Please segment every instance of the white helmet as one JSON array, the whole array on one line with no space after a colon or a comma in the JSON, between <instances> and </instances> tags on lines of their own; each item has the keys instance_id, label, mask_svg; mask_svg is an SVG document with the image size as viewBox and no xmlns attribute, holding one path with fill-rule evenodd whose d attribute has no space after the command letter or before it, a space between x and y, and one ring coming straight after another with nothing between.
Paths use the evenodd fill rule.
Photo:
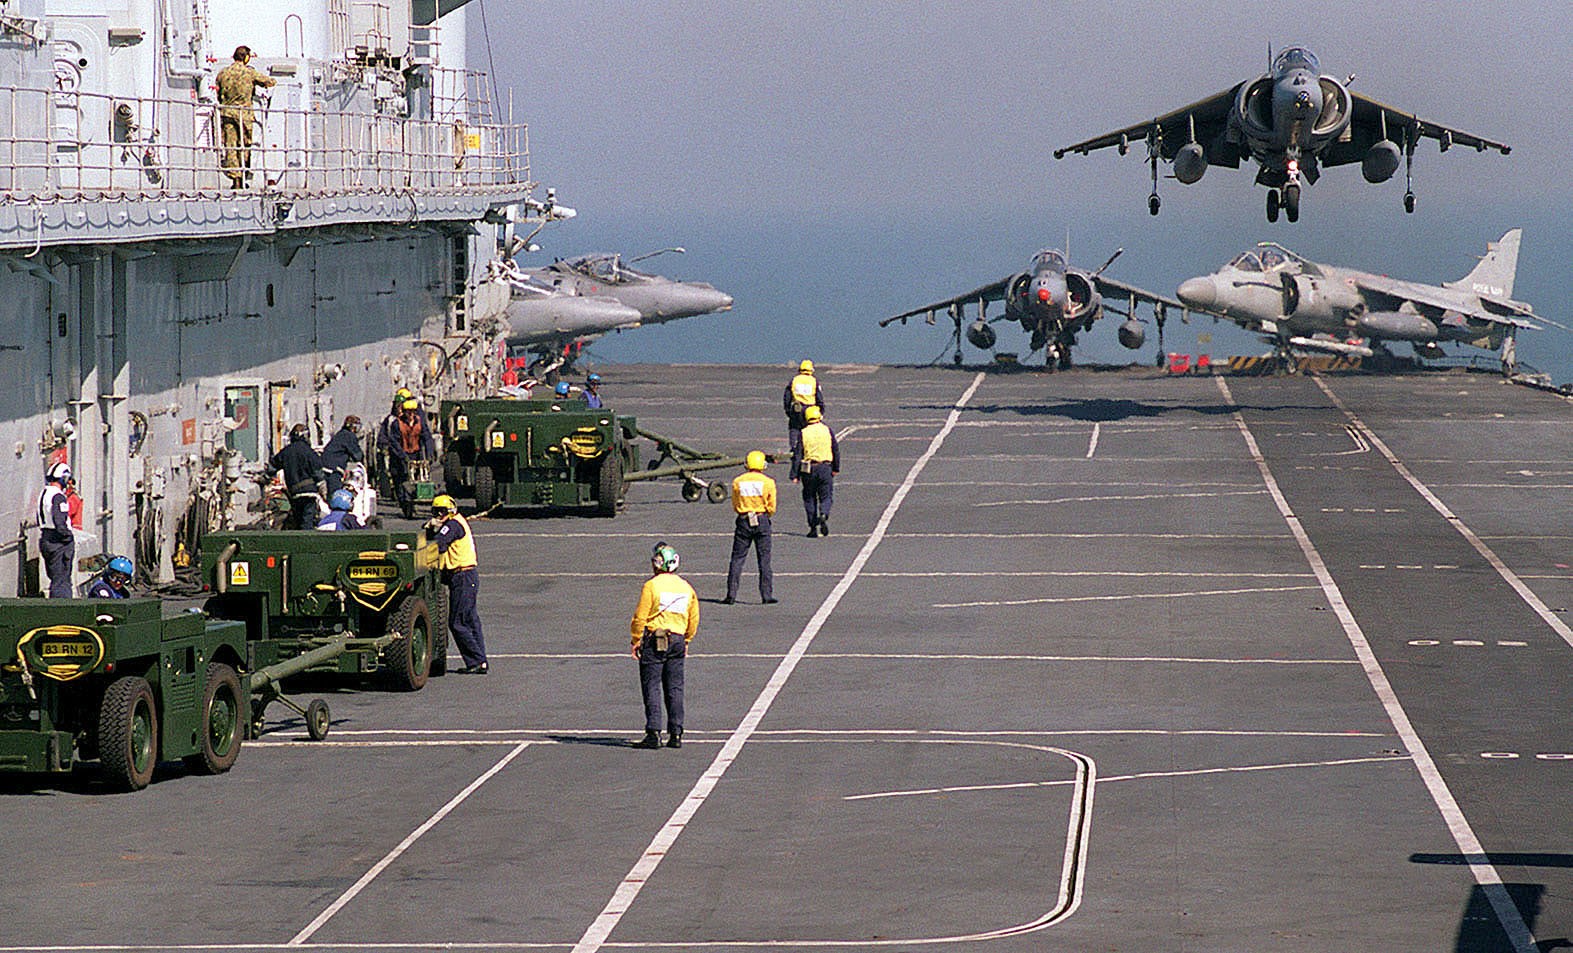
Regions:
<instances>
[{"instance_id":1,"label":"white helmet","mask_svg":"<svg viewBox=\"0 0 1573 953\"><path fill-rule=\"evenodd\" d=\"M63 484L69 481L72 477L72 472L70 466L63 462L57 462L50 467L46 476L49 481L57 482Z\"/></svg>"}]
</instances>

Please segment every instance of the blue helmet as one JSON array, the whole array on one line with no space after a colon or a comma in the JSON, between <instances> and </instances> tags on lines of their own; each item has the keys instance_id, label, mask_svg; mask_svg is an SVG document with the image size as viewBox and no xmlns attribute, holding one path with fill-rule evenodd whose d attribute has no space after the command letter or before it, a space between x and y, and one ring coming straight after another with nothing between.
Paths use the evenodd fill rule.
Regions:
<instances>
[{"instance_id":1,"label":"blue helmet","mask_svg":"<svg viewBox=\"0 0 1573 953\"><path fill-rule=\"evenodd\" d=\"M570 384L565 381L558 383L555 387L554 392L556 396L565 397L570 394Z\"/></svg>"},{"instance_id":2,"label":"blue helmet","mask_svg":"<svg viewBox=\"0 0 1573 953\"><path fill-rule=\"evenodd\" d=\"M601 381L601 376L597 373L592 372L587 376L586 381L589 384L599 384Z\"/></svg>"},{"instance_id":3,"label":"blue helmet","mask_svg":"<svg viewBox=\"0 0 1573 953\"><path fill-rule=\"evenodd\" d=\"M354 496L353 492L346 488L340 488L331 495L330 502L330 509L337 511L348 511L353 507L354 501Z\"/></svg>"},{"instance_id":4,"label":"blue helmet","mask_svg":"<svg viewBox=\"0 0 1573 953\"><path fill-rule=\"evenodd\" d=\"M134 574L134 564L129 558L122 556L115 556L108 561L106 576L117 573L128 582Z\"/></svg>"}]
</instances>

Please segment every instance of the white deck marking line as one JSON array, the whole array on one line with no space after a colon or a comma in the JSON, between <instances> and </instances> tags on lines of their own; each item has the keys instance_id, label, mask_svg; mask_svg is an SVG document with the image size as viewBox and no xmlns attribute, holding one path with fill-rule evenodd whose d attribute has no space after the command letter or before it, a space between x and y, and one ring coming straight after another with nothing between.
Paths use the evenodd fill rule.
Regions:
<instances>
[{"instance_id":1,"label":"white deck marking line","mask_svg":"<svg viewBox=\"0 0 1573 953\"><path fill-rule=\"evenodd\" d=\"M887 534L892 538L935 539L940 538L1011 539L1126 539L1145 540L1160 539L1188 541L1201 539L1216 540L1287 540L1292 538L1291 534L1197 533L1144 533L1122 532L1098 533L1048 532L1003 533L981 532L943 532L939 533L897 533ZM720 534L706 534L720 538Z\"/></svg>"},{"instance_id":2,"label":"white deck marking line","mask_svg":"<svg viewBox=\"0 0 1573 953\"><path fill-rule=\"evenodd\" d=\"M1089 445L1086 454L1086 459L1091 459L1094 455L1098 443L1100 432L1100 423L1095 421L1091 434Z\"/></svg>"},{"instance_id":3,"label":"white deck marking line","mask_svg":"<svg viewBox=\"0 0 1573 953\"><path fill-rule=\"evenodd\" d=\"M1534 937L1507 891L1498 870L1489 862L1484 848L1455 799L1391 685L1381 665L1320 554L1289 505L1240 410L1231 414L1282 516L1319 579L1328 600L1387 715L1397 731L1461 853L1469 856L1471 873L1487 899L1517 953L1539 953ZM1217 376L1214 381L1231 407L1236 404L1225 379ZM1385 454L1386 448L1367 430L1367 435ZM1318 376L1314 380L1326 390Z\"/></svg>"},{"instance_id":4,"label":"white deck marking line","mask_svg":"<svg viewBox=\"0 0 1573 953\"><path fill-rule=\"evenodd\" d=\"M1274 579L1297 578L1314 578L1314 574L1306 572L1206 571L1195 572L1144 570L1004 570L996 571L951 570L947 571L867 571L862 574L862 578L953 578L1076 577L1104 577L1267 578ZM561 570L547 572L487 572L487 578L535 578L560 579L564 575ZM830 571L774 572L775 577L839 577L841 573ZM649 572L615 572L597 573L598 577L623 576L643 580L649 578ZM685 578L700 576L725 576L725 571L696 571L683 573ZM1527 575L1523 578L1560 578L1573 579L1573 575L1540 577Z\"/></svg>"},{"instance_id":5,"label":"white deck marking line","mask_svg":"<svg viewBox=\"0 0 1573 953\"><path fill-rule=\"evenodd\" d=\"M1569 645L1573 648L1573 629L1565 623L1507 566L1503 560L1421 481L1405 466L1381 439L1352 411L1337 397L1320 377L1314 377L1316 384L1336 407L1347 416L1354 426L1358 427L1401 477L1479 553L1498 574L1539 617Z\"/></svg>"},{"instance_id":6,"label":"white deck marking line","mask_svg":"<svg viewBox=\"0 0 1573 953\"><path fill-rule=\"evenodd\" d=\"M573 953L593 953L601 948L696 811L701 806L757 728L804 654L885 536L888 527L926 465L934 457L958 421L962 411L986 377L980 371L953 406L939 431L909 470L901 486L896 489L876 525L839 582L826 597L717 756L657 834L573 949Z\"/></svg>"},{"instance_id":7,"label":"white deck marking line","mask_svg":"<svg viewBox=\"0 0 1573 953\"><path fill-rule=\"evenodd\" d=\"M1139 500L1186 499L1197 498L1214 498L1230 496L1265 495L1265 491L1258 489L1199 493L1166 493L1105 495L1062 497L1046 499L1027 499L981 502L972 504L976 507L992 507L1022 505L1045 505L1065 503L1108 502Z\"/></svg>"},{"instance_id":8,"label":"white deck marking line","mask_svg":"<svg viewBox=\"0 0 1573 953\"><path fill-rule=\"evenodd\" d=\"M1298 665L1358 665L1355 659L1271 658L1254 657L1242 658L1160 656L1121 656L1010 654L938 653L807 652L804 656L809 659L828 660L1013 661L1063 662L1162 663ZM572 660L608 660L626 657L626 653L490 653L488 658ZM782 653L705 653L704 658L723 659L781 659Z\"/></svg>"},{"instance_id":9,"label":"white deck marking line","mask_svg":"<svg viewBox=\"0 0 1573 953\"><path fill-rule=\"evenodd\" d=\"M1410 760L1407 755L1352 758L1331 760L1160 771L1098 777L1098 785L1119 781L1190 777L1207 775L1350 765ZM1054 780L954 786L886 791L846 796L842 800L852 801L971 792L1013 790L1060 786L1072 783L1068 780Z\"/></svg>"},{"instance_id":10,"label":"white deck marking line","mask_svg":"<svg viewBox=\"0 0 1573 953\"><path fill-rule=\"evenodd\" d=\"M412 832L289 941L287 946L298 946L304 943L345 906L353 900L378 876L422 836L434 827L485 783L502 770L534 742L524 740L490 768L479 776Z\"/></svg>"},{"instance_id":11,"label":"white deck marking line","mask_svg":"<svg viewBox=\"0 0 1573 953\"><path fill-rule=\"evenodd\" d=\"M1064 597L1044 597L1016 600L980 601L932 604L932 608L958 608L1058 604L1166 599L1315 590L1320 587L1314 585L1297 586L1245 588L1206 590L1171 593L1151 593Z\"/></svg>"},{"instance_id":12,"label":"white deck marking line","mask_svg":"<svg viewBox=\"0 0 1573 953\"><path fill-rule=\"evenodd\" d=\"M821 737L861 736L882 737L913 737L936 736L951 738L1086 735L1217 736L1255 737L1360 738L1388 738L1392 733L1351 730L1323 731L1290 730L1211 729L1100 728L1096 729L971 730L921 729L762 729L755 732L755 738L766 740L802 736L807 740L817 740ZM341 729L334 733L361 736L398 735L517 735L621 736L627 734L625 726L620 728L595 729L575 728L425 729ZM685 737L708 735L731 735L727 730L697 730L685 731Z\"/></svg>"}]
</instances>

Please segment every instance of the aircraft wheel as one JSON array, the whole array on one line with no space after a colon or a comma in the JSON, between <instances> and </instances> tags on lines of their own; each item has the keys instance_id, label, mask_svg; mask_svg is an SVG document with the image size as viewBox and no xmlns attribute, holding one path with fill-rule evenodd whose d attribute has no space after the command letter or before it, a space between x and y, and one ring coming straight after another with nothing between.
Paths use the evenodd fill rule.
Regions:
<instances>
[{"instance_id":1,"label":"aircraft wheel","mask_svg":"<svg viewBox=\"0 0 1573 953\"><path fill-rule=\"evenodd\" d=\"M685 482L681 490L681 497L686 502L697 502L701 497L704 492L704 488L699 484Z\"/></svg>"},{"instance_id":2,"label":"aircraft wheel","mask_svg":"<svg viewBox=\"0 0 1573 953\"><path fill-rule=\"evenodd\" d=\"M1267 193L1266 204L1266 214L1267 220L1271 223L1277 223L1279 216L1279 192L1275 189L1269 189Z\"/></svg>"},{"instance_id":3,"label":"aircraft wheel","mask_svg":"<svg viewBox=\"0 0 1573 953\"><path fill-rule=\"evenodd\" d=\"M1287 219L1291 223L1298 222L1300 206L1300 187L1296 185L1290 185L1283 190L1283 204Z\"/></svg>"},{"instance_id":4,"label":"aircraft wheel","mask_svg":"<svg viewBox=\"0 0 1573 953\"><path fill-rule=\"evenodd\" d=\"M725 485L717 481L718 482L711 482L706 489L706 497L709 503L720 503L729 499L730 495L729 488Z\"/></svg>"},{"instance_id":5,"label":"aircraft wheel","mask_svg":"<svg viewBox=\"0 0 1573 953\"><path fill-rule=\"evenodd\" d=\"M1404 199L1404 208L1407 213L1414 213L1416 201L1413 192L1406 192Z\"/></svg>"},{"instance_id":6,"label":"aircraft wheel","mask_svg":"<svg viewBox=\"0 0 1573 953\"><path fill-rule=\"evenodd\" d=\"M1154 194L1149 197L1148 206L1150 215L1154 216L1158 215L1161 207L1161 200L1158 195Z\"/></svg>"}]
</instances>

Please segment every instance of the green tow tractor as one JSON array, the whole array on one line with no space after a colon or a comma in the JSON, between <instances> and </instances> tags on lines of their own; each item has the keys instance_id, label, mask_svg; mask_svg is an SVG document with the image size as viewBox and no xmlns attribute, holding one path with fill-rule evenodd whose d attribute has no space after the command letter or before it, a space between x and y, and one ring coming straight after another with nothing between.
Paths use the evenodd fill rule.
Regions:
<instances>
[{"instance_id":1,"label":"green tow tractor","mask_svg":"<svg viewBox=\"0 0 1573 953\"><path fill-rule=\"evenodd\" d=\"M304 709L278 694L277 683L308 668L314 660L295 658L252 669L247 663L245 623L213 619L196 610L171 614L158 599L74 600L0 599L0 693L0 772L69 772L77 760L98 762L100 775L113 790L136 791L148 785L158 762L179 759L197 774L222 774L237 761L243 739L260 731L262 713L271 701L283 701L305 717L312 738L325 736L329 720L327 705L318 699ZM344 651L343 640L324 646L319 660Z\"/></svg>"}]
</instances>

